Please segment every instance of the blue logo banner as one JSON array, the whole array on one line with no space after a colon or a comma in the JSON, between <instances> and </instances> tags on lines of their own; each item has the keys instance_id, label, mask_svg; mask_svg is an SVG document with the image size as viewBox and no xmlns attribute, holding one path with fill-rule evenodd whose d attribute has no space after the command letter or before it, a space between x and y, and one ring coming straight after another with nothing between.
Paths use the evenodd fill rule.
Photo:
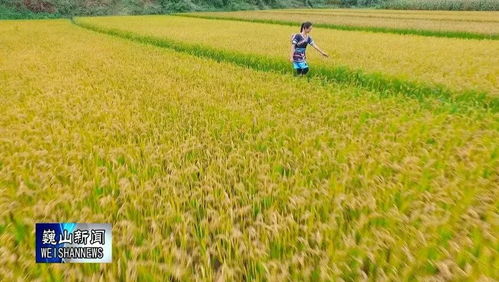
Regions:
<instances>
[{"instance_id":1,"label":"blue logo banner","mask_svg":"<svg viewBox=\"0 0 499 282\"><path fill-rule=\"evenodd\" d=\"M36 263L110 263L112 260L112 235L111 224L91 223L36 223Z\"/></svg>"}]
</instances>

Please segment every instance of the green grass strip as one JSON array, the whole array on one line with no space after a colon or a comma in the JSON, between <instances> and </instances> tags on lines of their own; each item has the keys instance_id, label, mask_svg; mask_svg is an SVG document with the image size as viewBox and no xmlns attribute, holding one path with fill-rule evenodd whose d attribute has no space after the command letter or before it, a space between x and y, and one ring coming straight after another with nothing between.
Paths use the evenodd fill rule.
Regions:
<instances>
[{"instance_id":1,"label":"green grass strip","mask_svg":"<svg viewBox=\"0 0 499 282\"><path fill-rule=\"evenodd\" d=\"M314 23L314 26L324 28L351 31L361 31L379 33L387 33L407 35L413 35L437 37L486 40L499 40L499 34L484 34L467 32L451 31L437 31L413 29L405 29L382 27L355 26L334 24L318 23ZM302 23L298 22L266 19L247 19L236 17L213 16L209 15L201 15L180 13L176 13L171 15L186 17L207 19L235 21L272 24L291 26L298 26Z\"/></svg>"},{"instance_id":2,"label":"green grass strip","mask_svg":"<svg viewBox=\"0 0 499 282\"><path fill-rule=\"evenodd\" d=\"M353 70L346 67L335 67L317 66L307 76L319 78L323 83L332 82L346 84L377 92L382 95L397 95L401 94L418 100L423 103L436 103L435 99L429 101L425 98L438 99L440 103L447 104L452 112L460 112L478 108L497 113L499 109L499 99L491 96L484 92L471 91L453 92L442 86L430 86L419 83L407 81L395 78L389 78L377 73L367 74L360 70ZM227 62L261 71L268 71L291 75L291 67L289 62L281 59L267 57L217 49L197 44L188 44L164 38L159 38L116 29L111 29L92 24L80 22L75 18L71 21L78 26L94 31L142 43L170 49L199 57L211 59L220 62Z\"/></svg>"}]
</instances>

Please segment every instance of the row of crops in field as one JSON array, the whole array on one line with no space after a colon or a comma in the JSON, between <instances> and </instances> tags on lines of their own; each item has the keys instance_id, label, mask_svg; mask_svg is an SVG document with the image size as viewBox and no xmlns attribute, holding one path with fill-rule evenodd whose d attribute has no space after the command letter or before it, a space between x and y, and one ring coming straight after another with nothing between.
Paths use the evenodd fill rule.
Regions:
<instances>
[{"instance_id":1,"label":"row of crops in field","mask_svg":"<svg viewBox=\"0 0 499 282\"><path fill-rule=\"evenodd\" d=\"M360 76L353 70L360 70L367 74L383 74L383 78L391 78L414 83L403 85L404 89L411 88L425 89L424 94L429 92L422 86L444 86L453 90L487 92L497 95L499 90L498 72L499 58L498 53L499 41L491 40L468 40L414 36L404 36L381 33L354 32L325 29L315 29L313 35L319 45L330 51L331 58L326 60L317 53L311 52L308 57L312 65L325 75L329 72L338 73L339 79L354 80ZM257 23L233 22L183 17L161 16L134 16L126 17L77 18L76 23L106 31L118 33L124 36L140 36L144 40L168 41L167 46L174 43L189 44L193 50L206 49L224 51L235 60L246 55L252 58L261 58L261 64L283 64L289 69L286 51L289 47L290 35L298 31L296 27ZM372 87L389 88L386 81ZM348 78L342 77L348 75L347 70L351 70L352 75ZM369 77L367 83L377 79Z\"/></svg>"},{"instance_id":2,"label":"row of crops in field","mask_svg":"<svg viewBox=\"0 0 499 282\"><path fill-rule=\"evenodd\" d=\"M326 60L309 51L310 78L294 77L287 57L290 36L298 27L275 24L169 16L140 16L132 17L87 17L70 20L0 21L0 235L0 280L48 280L233 281L246 280L295 281L420 280L497 279L499 148L498 90L499 40L446 38L314 28L311 37L332 56ZM36 222L108 222L113 224L113 262L109 264L49 265L35 264L33 227ZM489 14L470 14L472 19L487 19ZM443 13L442 20L456 15Z\"/></svg>"},{"instance_id":3,"label":"row of crops in field","mask_svg":"<svg viewBox=\"0 0 499 282\"><path fill-rule=\"evenodd\" d=\"M410 34L440 37L484 39L499 39L499 25L498 12L482 12L470 11L466 12L444 11L405 11L358 9L286 9L284 10L238 11L230 12L209 12L187 13L178 15L200 18L225 19L286 25L295 25L307 21L312 21L319 27L344 30L354 30L401 34Z\"/></svg>"}]
</instances>

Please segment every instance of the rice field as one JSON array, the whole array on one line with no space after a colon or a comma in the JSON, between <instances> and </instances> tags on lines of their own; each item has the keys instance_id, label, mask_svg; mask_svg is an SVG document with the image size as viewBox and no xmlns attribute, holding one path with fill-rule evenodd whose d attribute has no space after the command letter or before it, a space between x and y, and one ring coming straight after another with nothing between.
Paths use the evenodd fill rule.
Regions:
<instances>
[{"instance_id":1,"label":"rice field","mask_svg":"<svg viewBox=\"0 0 499 282\"><path fill-rule=\"evenodd\" d=\"M289 13L300 13L320 14L343 15L349 15L356 16L361 15L367 17L374 17L408 19L406 18L415 19L442 20L489 22L498 22L497 15L497 11L449 11L427 10L399 10L377 9L343 9L339 8L331 9L305 9L285 9L261 10L261 12L270 13L278 12ZM249 12L257 12L255 11L246 11Z\"/></svg>"},{"instance_id":2,"label":"rice field","mask_svg":"<svg viewBox=\"0 0 499 282\"><path fill-rule=\"evenodd\" d=\"M307 55L310 63L314 66L332 69L345 66L351 69L359 69L369 73L381 73L385 76L431 85L440 85L459 91L472 91L487 92L495 96L499 95L499 40L465 40L453 38L441 38L380 33L359 32L315 28L312 35L320 46L330 54L330 58L326 59L313 51ZM232 21L222 21L206 19L168 16L129 16L127 17L110 17L76 18L77 23L92 25L105 29L122 31L162 39L168 39L173 41L200 45L241 54L257 55L269 59L274 59L287 64L290 35L299 31L299 27Z\"/></svg>"},{"instance_id":3,"label":"rice field","mask_svg":"<svg viewBox=\"0 0 499 282\"><path fill-rule=\"evenodd\" d=\"M405 10L409 9L420 10L437 10L478 11L499 11L499 2L492 0L388 0L381 3L380 7L392 9L401 9Z\"/></svg>"},{"instance_id":4,"label":"rice field","mask_svg":"<svg viewBox=\"0 0 499 282\"><path fill-rule=\"evenodd\" d=\"M464 89L493 103L486 107L475 100L445 100L435 95L408 96L380 82L378 89L312 76L306 79L275 71L274 66L286 58L291 30L281 25L234 22L167 16L110 17L25 21L0 21L0 256L0 281L129 281L248 281L467 280L495 281L499 276L498 265L499 120L497 110L497 41L423 37L314 29L312 35L333 57L323 62L309 50L311 65L325 72L339 65L379 73L373 78L385 83L384 77L395 77L423 85L444 84L455 97ZM107 222L113 225L113 262L109 264L36 264L34 257L34 224L38 222ZM391 56L384 50L392 41Z\"/></svg>"},{"instance_id":5,"label":"rice field","mask_svg":"<svg viewBox=\"0 0 499 282\"><path fill-rule=\"evenodd\" d=\"M442 36L469 36L474 34L497 37L499 33L499 11L429 11L366 9L285 9L279 10L232 11L228 12L203 12L179 14L197 17L237 19L251 21L268 21L286 24L294 23L298 24L305 21L311 21L322 27L337 28L358 27L359 30L378 30L395 33L400 32L410 33L411 31L432 34Z\"/></svg>"}]
</instances>

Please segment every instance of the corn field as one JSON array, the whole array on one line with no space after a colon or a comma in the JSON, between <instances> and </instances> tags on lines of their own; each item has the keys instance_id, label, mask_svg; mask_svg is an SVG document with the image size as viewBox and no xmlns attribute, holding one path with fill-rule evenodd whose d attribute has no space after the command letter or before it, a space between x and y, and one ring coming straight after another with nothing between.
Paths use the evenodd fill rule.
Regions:
<instances>
[{"instance_id":1,"label":"corn field","mask_svg":"<svg viewBox=\"0 0 499 282\"><path fill-rule=\"evenodd\" d=\"M470 280L493 281L498 279L499 131L498 109L499 41L492 39L470 39L341 30L315 27L310 36L331 55L327 60L308 50L311 74L308 78L294 77L287 57L290 34L297 31L297 26L174 16L138 16L12 21L0 21L0 261L0 280L7 281L356 281ZM34 225L38 222L107 222L113 225L113 262L108 264L36 264L34 257Z\"/></svg>"}]
</instances>

